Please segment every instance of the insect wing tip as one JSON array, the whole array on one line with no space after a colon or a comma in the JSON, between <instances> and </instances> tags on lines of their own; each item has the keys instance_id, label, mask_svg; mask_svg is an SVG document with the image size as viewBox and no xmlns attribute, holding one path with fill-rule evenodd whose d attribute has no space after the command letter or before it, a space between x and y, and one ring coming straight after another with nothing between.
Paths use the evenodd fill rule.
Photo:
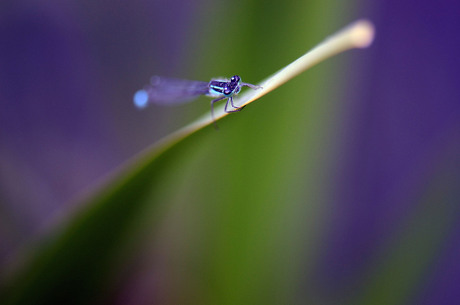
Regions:
<instances>
[{"instance_id":1,"label":"insect wing tip","mask_svg":"<svg viewBox=\"0 0 460 305\"><path fill-rule=\"evenodd\" d=\"M142 89L142 90L137 91L134 95L133 100L134 104L137 108L142 109L146 107L148 103L148 99L149 99L147 91Z\"/></svg>"}]
</instances>

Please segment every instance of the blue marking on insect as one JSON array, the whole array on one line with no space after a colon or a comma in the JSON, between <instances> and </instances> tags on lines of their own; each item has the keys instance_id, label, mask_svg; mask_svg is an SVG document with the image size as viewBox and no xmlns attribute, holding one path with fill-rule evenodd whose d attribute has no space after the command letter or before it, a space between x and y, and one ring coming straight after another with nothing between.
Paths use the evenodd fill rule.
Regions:
<instances>
[{"instance_id":1,"label":"blue marking on insect","mask_svg":"<svg viewBox=\"0 0 460 305\"><path fill-rule=\"evenodd\" d=\"M133 98L134 103L136 107L141 109L146 107L147 106L149 97L147 91L142 89L136 92Z\"/></svg>"},{"instance_id":2,"label":"blue marking on insect","mask_svg":"<svg viewBox=\"0 0 460 305\"><path fill-rule=\"evenodd\" d=\"M214 113L214 103L223 99L227 99L224 110L228 113L241 111L244 107L235 106L233 102L233 96L239 93L242 87L245 86L255 89L260 89L261 87L247 83L243 83L238 75L233 75L230 80L212 80L208 82L195 81L185 80L155 76L151 78L151 83L142 90L136 92L133 99L134 103L138 108L145 108L149 102L155 104L169 105L185 103L191 101L200 95L210 96L216 98L211 101L211 115L215 124Z\"/></svg>"}]
</instances>

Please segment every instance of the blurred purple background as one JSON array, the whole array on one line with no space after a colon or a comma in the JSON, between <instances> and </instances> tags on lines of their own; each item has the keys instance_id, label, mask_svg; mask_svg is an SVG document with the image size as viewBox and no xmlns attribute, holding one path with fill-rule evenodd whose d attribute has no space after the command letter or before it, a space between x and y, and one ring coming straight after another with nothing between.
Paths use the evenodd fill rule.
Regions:
<instances>
[{"instance_id":1,"label":"blurred purple background","mask_svg":"<svg viewBox=\"0 0 460 305\"><path fill-rule=\"evenodd\" d=\"M460 302L460 292L456 286L460 281L460 73L460 37L457 33L460 29L460 3L452 1L444 1L437 3L429 1L374 1L369 14L377 27L377 37L369 53L358 55L366 57L365 63L357 64L365 67L359 78L349 81L352 89L359 88L365 92L351 92L350 96L357 100L347 119L348 131L344 136L341 164L335 210L335 216L323 262L318 268L318 275L326 300L328 295L352 297L359 284L373 281L369 276L370 268L382 244L400 244L397 240L404 230L411 231L412 214L419 210L430 215L424 219L428 222L420 227L432 230L447 222L448 231L439 244L438 251L421 264L427 264L429 271L422 275L414 294L413 304L455 304ZM424 209L425 197L430 197L433 188L440 188L444 196L430 198L431 202ZM420 256L408 250L405 255ZM396 270L389 282L399 276ZM399 292L386 290L391 295ZM382 291L388 283L382 282Z\"/></svg>"},{"instance_id":2,"label":"blurred purple background","mask_svg":"<svg viewBox=\"0 0 460 305\"><path fill-rule=\"evenodd\" d=\"M132 94L147 82L153 70L167 72L181 64L185 32L197 6L186 1L113 3L84 1L44 1L39 4L31 1L17 1L4 5L0 13L0 196L1 205L0 222L0 260L34 234L38 234L58 212L64 210L74 197L93 184L125 160L166 133L168 123L160 117L170 110L141 116L132 104ZM181 23L176 26L169 21L173 14ZM144 58L152 58L151 62L139 62ZM152 41L145 41L145 37L153 37ZM157 54L145 54L153 49ZM158 30L167 28L168 32Z\"/></svg>"},{"instance_id":3,"label":"blurred purple background","mask_svg":"<svg viewBox=\"0 0 460 305\"><path fill-rule=\"evenodd\" d=\"M32 237L40 233L58 213L72 203L71 199L100 179L122 162L181 123L166 121L169 110L140 117L131 102L132 94L147 81L153 70L169 74L188 65L183 56L190 44L186 31L197 24L201 12L208 3L176 0L161 4L138 0L118 3L71 1L64 5L57 1L18 1L0 5L0 168L0 263ZM344 117L347 128L343 135L334 214L321 262L317 267L318 280L315 284L326 300L332 295L353 298L353 288L373 279L367 278L377 246L386 242L391 243L415 209L419 209L422 196L430 198L431 192L444 192L438 208L432 204L423 209L428 221L449 223L449 232L425 263L432 266L419 282L418 294L410 300L415 304L454 304L460 302L458 284L460 280L460 101L460 3L456 1L369 1L356 17L367 17L375 22L378 37L370 49L352 57L358 77L347 81L350 88L347 98L355 102ZM153 49L157 54L151 54L152 63L139 62ZM150 43L143 40L146 36L154 37ZM168 34L156 29L168 29Z\"/></svg>"}]
</instances>

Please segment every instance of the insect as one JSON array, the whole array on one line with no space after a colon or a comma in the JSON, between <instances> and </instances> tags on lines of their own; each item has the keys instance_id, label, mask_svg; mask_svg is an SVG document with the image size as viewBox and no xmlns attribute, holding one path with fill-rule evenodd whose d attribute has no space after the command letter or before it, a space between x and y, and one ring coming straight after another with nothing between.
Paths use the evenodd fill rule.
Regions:
<instances>
[{"instance_id":1,"label":"insect","mask_svg":"<svg viewBox=\"0 0 460 305\"><path fill-rule=\"evenodd\" d=\"M168 105L179 104L189 102L201 95L209 96L216 98L211 101L211 116L215 125L214 112L214 104L219 100L227 99L224 110L228 113L241 111L244 107L235 106L233 102L233 96L239 93L242 87L245 86L255 89L260 89L262 87L242 82L240 76L234 75L228 80L214 79L209 82L195 81L155 76L151 78L150 84L143 89L136 92L133 99L135 105L139 108L144 108L150 103L164 105Z\"/></svg>"}]
</instances>

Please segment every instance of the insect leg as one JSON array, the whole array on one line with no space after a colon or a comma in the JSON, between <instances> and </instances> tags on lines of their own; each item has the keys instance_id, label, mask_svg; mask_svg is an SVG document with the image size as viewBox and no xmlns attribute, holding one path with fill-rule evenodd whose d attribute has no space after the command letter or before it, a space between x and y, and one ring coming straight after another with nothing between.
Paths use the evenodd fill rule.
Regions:
<instances>
[{"instance_id":1,"label":"insect leg","mask_svg":"<svg viewBox=\"0 0 460 305\"><path fill-rule=\"evenodd\" d=\"M229 113L234 112L238 112L242 110L245 106L240 107L236 107L233 103L233 97L229 97L225 106L225 112ZM234 109L233 110L229 110L227 109L229 102Z\"/></svg>"},{"instance_id":2,"label":"insect leg","mask_svg":"<svg viewBox=\"0 0 460 305\"><path fill-rule=\"evenodd\" d=\"M211 115L215 128L218 129L217 124L214 117L214 103L223 99L227 97L223 96L221 97L220 97L211 101ZM228 101L227 102L228 104Z\"/></svg>"},{"instance_id":3,"label":"insect leg","mask_svg":"<svg viewBox=\"0 0 460 305\"><path fill-rule=\"evenodd\" d=\"M246 86L251 88L255 90L259 89L263 89L263 87L258 85L255 85L247 83L241 83L240 86Z\"/></svg>"}]
</instances>

